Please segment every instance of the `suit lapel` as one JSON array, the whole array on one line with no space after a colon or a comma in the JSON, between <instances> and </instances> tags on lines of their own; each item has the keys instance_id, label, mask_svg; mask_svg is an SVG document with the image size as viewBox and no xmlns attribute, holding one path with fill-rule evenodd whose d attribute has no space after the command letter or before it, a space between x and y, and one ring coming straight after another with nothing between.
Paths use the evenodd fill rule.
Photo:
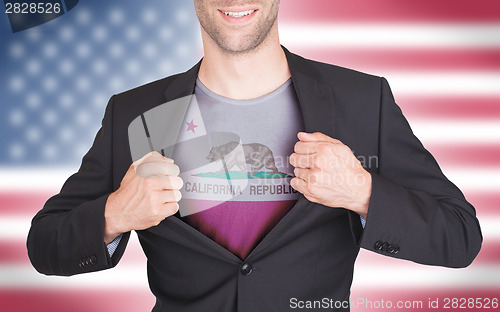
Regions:
<instances>
[{"instance_id":1,"label":"suit lapel","mask_svg":"<svg viewBox=\"0 0 500 312\"><path fill-rule=\"evenodd\" d=\"M291 53L285 48L283 48L287 57L288 62L292 77L293 84L298 97L304 120L305 130L308 132L322 132L333 137L335 126L335 103L331 88L327 85L322 83L320 74L311 66L310 61Z\"/></svg>"},{"instance_id":2,"label":"suit lapel","mask_svg":"<svg viewBox=\"0 0 500 312\"><path fill-rule=\"evenodd\" d=\"M195 85L201 63L201 59L199 62L186 72L178 75L176 77L169 85L164 92L166 102L172 101L182 97L194 94Z\"/></svg>"},{"instance_id":3,"label":"suit lapel","mask_svg":"<svg viewBox=\"0 0 500 312\"><path fill-rule=\"evenodd\" d=\"M319 131L333 137L335 126L335 109L334 100L331 88L327 85L322 83L320 75L309 63L309 61L289 52L286 48L282 47L285 53L288 61L294 87L298 97L303 117L306 132L312 132ZM301 195L296 203L287 214L258 245L252 251L248 256L247 259L259 253L270 245L274 241L285 233L289 228L293 226L295 220L300 220L303 215L308 212L311 204L305 197ZM181 97L190 95L194 93L195 84L201 61L185 73L178 75L176 79L171 83L165 91L165 97L167 102ZM232 261L239 260L235 255L181 220L179 218L178 214L164 220L177 227L183 228L189 232L191 238L195 240L199 243L211 248L221 255Z\"/></svg>"}]
</instances>

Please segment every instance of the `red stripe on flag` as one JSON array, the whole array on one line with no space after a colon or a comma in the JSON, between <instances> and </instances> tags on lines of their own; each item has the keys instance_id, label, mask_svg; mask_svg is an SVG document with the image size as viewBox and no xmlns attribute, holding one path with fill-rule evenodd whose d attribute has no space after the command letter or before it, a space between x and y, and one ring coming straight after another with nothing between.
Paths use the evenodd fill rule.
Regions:
<instances>
[{"instance_id":1,"label":"red stripe on flag","mask_svg":"<svg viewBox=\"0 0 500 312\"><path fill-rule=\"evenodd\" d=\"M414 118L439 119L451 119L455 118L472 120L477 119L496 119L500 118L500 98L490 97L440 97L433 98L431 97L409 97L401 96L396 98L397 103L402 109L405 115L410 120Z\"/></svg>"},{"instance_id":2,"label":"red stripe on flag","mask_svg":"<svg viewBox=\"0 0 500 312\"><path fill-rule=\"evenodd\" d=\"M369 72L406 71L463 71L467 70L482 71L500 71L500 50L473 49L463 50L435 49L437 50L421 49L344 49L331 48L313 49L309 47L294 47L294 52L305 57L327 63L355 69L362 71Z\"/></svg>"},{"instance_id":3,"label":"red stripe on flag","mask_svg":"<svg viewBox=\"0 0 500 312\"><path fill-rule=\"evenodd\" d=\"M466 199L475 207L478 214L485 216L491 216L496 215L496 216L500 215L499 205L500 203L500 193L482 193L484 194L476 193L466 193Z\"/></svg>"},{"instance_id":4,"label":"red stripe on flag","mask_svg":"<svg viewBox=\"0 0 500 312\"><path fill-rule=\"evenodd\" d=\"M440 146L432 145L426 146L440 164L444 165L464 168L467 167L496 167L500 168L500 145L492 146L481 146L469 144L465 144L463 145L438 145Z\"/></svg>"},{"instance_id":5,"label":"red stripe on flag","mask_svg":"<svg viewBox=\"0 0 500 312\"><path fill-rule=\"evenodd\" d=\"M26 246L24 242L14 241L8 241L2 240L0 243L0 264L22 264L31 265L28 258Z\"/></svg>"},{"instance_id":6,"label":"red stripe on flag","mask_svg":"<svg viewBox=\"0 0 500 312\"><path fill-rule=\"evenodd\" d=\"M121 290L105 289L95 290L77 289L71 290L59 289L54 291L16 290L4 290L0 291L1 311L35 312L55 312L60 311L83 312L107 312L116 311L127 312L150 311L154 305L155 301L154 297L148 289L140 290Z\"/></svg>"},{"instance_id":7,"label":"red stripe on flag","mask_svg":"<svg viewBox=\"0 0 500 312\"><path fill-rule=\"evenodd\" d=\"M38 211L42 209L44 204L53 194L48 194L44 192L40 192L32 191L34 192L24 191L16 191L8 192L2 191L0 194L0 215L5 216L13 214L31 215L34 216Z\"/></svg>"},{"instance_id":8,"label":"red stripe on flag","mask_svg":"<svg viewBox=\"0 0 500 312\"><path fill-rule=\"evenodd\" d=\"M473 263L476 264L490 264L497 265L500 258L500 242L496 241L486 240L483 243L482 247L480 252L476 258Z\"/></svg>"},{"instance_id":9,"label":"red stripe on flag","mask_svg":"<svg viewBox=\"0 0 500 312\"><path fill-rule=\"evenodd\" d=\"M374 1L358 0L319 0L313 1L297 0L295 1L282 1L280 9L280 21L287 20L296 22L309 21L361 22L365 23L382 22L462 22L498 22L500 18L500 2L496 0L442 0L438 1L432 0L409 1L391 0L378 0Z\"/></svg>"}]
</instances>

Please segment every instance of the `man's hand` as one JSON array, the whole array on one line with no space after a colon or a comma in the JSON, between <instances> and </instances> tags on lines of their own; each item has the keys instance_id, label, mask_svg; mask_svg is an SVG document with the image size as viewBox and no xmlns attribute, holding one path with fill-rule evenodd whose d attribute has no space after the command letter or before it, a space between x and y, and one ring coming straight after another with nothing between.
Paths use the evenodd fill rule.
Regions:
<instances>
[{"instance_id":1,"label":"man's hand","mask_svg":"<svg viewBox=\"0 0 500 312\"><path fill-rule=\"evenodd\" d=\"M295 167L294 172L295 176L290 182L292 187L301 193L310 201L333 207L342 207L354 211L366 219L371 192L372 181L370 173L365 170L350 149L340 141L318 132L314 133L298 132L299 142L295 143L294 152L290 157L290 164Z\"/></svg>"},{"instance_id":2,"label":"man's hand","mask_svg":"<svg viewBox=\"0 0 500 312\"><path fill-rule=\"evenodd\" d=\"M120 234L133 230L143 230L158 225L161 221L177 212L179 208L178 202L181 198L180 190L183 184L182 180L178 175L180 171L178 166L174 164L173 160L165 157L156 152L151 152L135 162L130 167L121 182L119 189L112 193L108 198L105 208L105 225L104 240L107 245Z\"/></svg>"}]
</instances>

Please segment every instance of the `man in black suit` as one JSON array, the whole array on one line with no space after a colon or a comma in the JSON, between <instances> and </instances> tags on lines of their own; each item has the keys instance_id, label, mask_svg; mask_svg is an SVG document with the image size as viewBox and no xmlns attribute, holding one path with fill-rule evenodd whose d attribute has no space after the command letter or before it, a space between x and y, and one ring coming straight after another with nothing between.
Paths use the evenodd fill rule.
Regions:
<instances>
[{"instance_id":1,"label":"man in black suit","mask_svg":"<svg viewBox=\"0 0 500 312\"><path fill-rule=\"evenodd\" d=\"M280 46L277 21L279 1L227 1L195 0L195 8L200 22L205 55L202 61L185 73L169 77L114 96L110 100L100 129L78 172L69 178L59 194L51 198L34 218L27 242L30 259L37 270L45 274L70 275L110 268L116 265L123 253L131 231L136 230L148 261L148 273L151 290L158 299L153 311L287 311L293 309L292 299L313 301L326 298L335 303L330 308L347 311L354 262L360 247L390 256L420 263L463 268L471 263L479 251L482 239L474 208L466 201L459 189L445 177L434 159L416 138L395 102L385 79L334 66L306 60ZM162 104L193 94L198 84L223 99L251 100L273 93L290 79L305 132L301 131L289 159L295 177L288 182L300 195L270 227L264 228L250 250L241 257L219 241L219 236L204 231L207 219L191 223L178 215L180 193L183 183L174 160L153 152L134 162L131 156L128 127L137 117ZM359 160L377 158L376 167ZM118 243L116 250L108 251L107 244ZM248 122L258 122L260 117L256 116Z\"/></svg>"}]
</instances>

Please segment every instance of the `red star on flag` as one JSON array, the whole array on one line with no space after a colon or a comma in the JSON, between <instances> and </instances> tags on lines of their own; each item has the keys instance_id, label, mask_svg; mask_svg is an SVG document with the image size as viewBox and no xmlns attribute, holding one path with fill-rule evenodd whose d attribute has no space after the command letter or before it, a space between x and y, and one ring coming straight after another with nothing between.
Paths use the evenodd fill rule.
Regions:
<instances>
[{"instance_id":1,"label":"red star on flag","mask_svg":"<svg viewBox=\"0 0 500 312\"><path fill-rule=\"evenodd\" d=\"M188 126L187 130L185 131L187 132L191 130L194 134L195 132L195 128L198 127L198 126L194 124L193 119L188 123L187 121L185 122Z\"/></svg>"}]
</instances>

